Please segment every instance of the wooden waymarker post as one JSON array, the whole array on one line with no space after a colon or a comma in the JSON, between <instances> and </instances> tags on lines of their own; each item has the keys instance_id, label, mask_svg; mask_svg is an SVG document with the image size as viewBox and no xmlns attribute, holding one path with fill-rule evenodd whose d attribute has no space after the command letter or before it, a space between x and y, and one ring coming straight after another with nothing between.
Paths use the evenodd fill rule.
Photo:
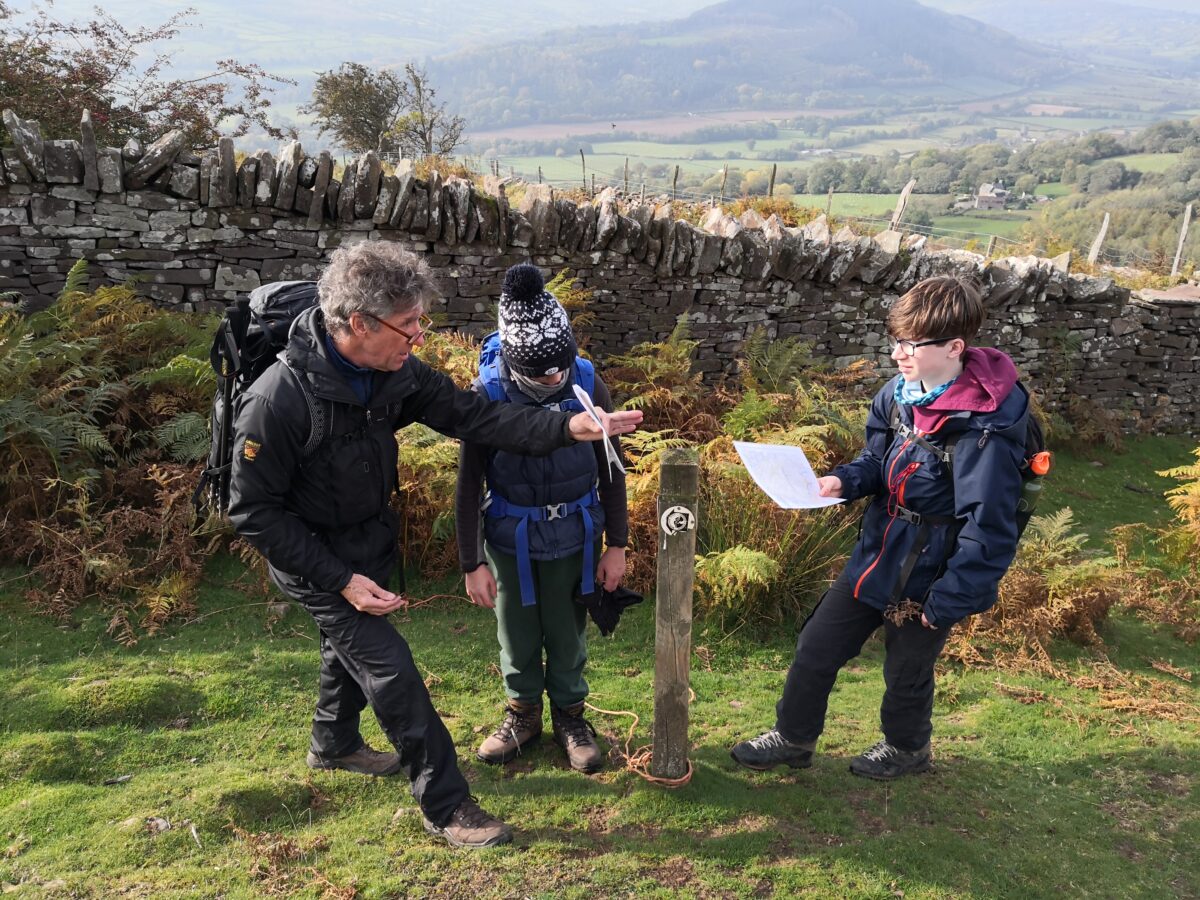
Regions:
<instances>
[{"instance_id":1,"label":"wooden waymarker post","mask_svg":"<svg viewBox=\"0 0 1200 900\"><path fill-rule=\"evenodd\" d=\"M1087 260L1089 264L1094 265L1098 260L1110 223L1110 214L1106 212L1100 229L1090 249Z\"/></svg>"},{"instance_id":2,"label":"wooden waymarker post","mask_svg":"<svg viewBox=\"0 0 1200 900\"><path fill-rule=\"evenodd\" d=\"M1193 211L1193 203L1189 202L1185 208L1178 244L1171 271L1171 276L1178 275L1185 243L1187 238L1188 233Z\"/></svg>"},{"instance_id":3,"label":"wooden waymarker post","mask_svg":"<svg viewBox=\"0 0 1200 900\"><path fill-rule=\"evenodd\" d=\"M662 459L658 505L655 664L655 694L653 756L650 774L662 778L680 778L688 773L689 678L698 491L698 456L695 450L677 448L666 451Z\"/></svg>"}]
</instances>

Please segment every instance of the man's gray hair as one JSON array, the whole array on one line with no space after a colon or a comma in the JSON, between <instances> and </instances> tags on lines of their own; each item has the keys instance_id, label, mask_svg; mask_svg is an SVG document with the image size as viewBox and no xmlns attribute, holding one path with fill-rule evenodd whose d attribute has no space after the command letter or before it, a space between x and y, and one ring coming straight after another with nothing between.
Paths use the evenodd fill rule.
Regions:
<instances>
[{"instance_id":1,"label":"man's gray hair","mask_svg":"<svg viewBox=\"0 0 1200 900\"><path fill-rule=\"evenodd\" d=\"M369 317L386 318L416 309L423 311L438 294L427 262L391 241L366 241L336 250L318 282L320 302L327 329L332 333L344 333L350 330L349 318L355 311L368 316L368 327L373 331L381 327Z\"/></svg>"}]
</instances>

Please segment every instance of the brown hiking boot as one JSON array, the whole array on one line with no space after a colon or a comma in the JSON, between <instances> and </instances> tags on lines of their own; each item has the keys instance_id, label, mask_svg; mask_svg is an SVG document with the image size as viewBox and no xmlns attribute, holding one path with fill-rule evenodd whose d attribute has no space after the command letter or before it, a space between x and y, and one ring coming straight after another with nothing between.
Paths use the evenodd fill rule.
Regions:
<instances>
[{"instance_id":1,"label":"brown hiking boot","mask_svg":"<svg viewBox=\"0 0 1200 900\"><path fill-rule=\"evenodd\" d=\"M341 769L359 774L374 776L390 776L400 771L401 763L399 755L394 752L379 752L364 743L359 749L350 754L335 758L324 757L312 750L308 752L306 761L308 766L315 769Z\"/></svg>"},{"instance_id":2,"label":"brown hiking boot","mask_svg":"<svg viewBox=\"0 0 1200 900\"><path fill-rule=\"evenodd\" d=\"M443 838L454 847L477 849L508 843L512 840L513 833L512 828L501 820L490 815L481 809L474 797L468 797L453 812L449 821L444 826L436 826L428 818L424 818L424 828L430 834Z\"/></svg>"},{"instance_id":3,"label":"brown hiking boot","mask_svg":"<svg viewBox=\"0 0 1200 900\"><path fill-rule=\"evenodd\" d=\"M482 743L477 752L477 758L491 764L503 764L518 756L526 746L540 737L543 729L542 720L543 707L541 702L529 703L510 699L503 721L497 730Z\"/></svg>"},{"instance_id":4,"label":"brown hiking boot","mask_svg":"<svg viewBox=\"0 0 1200 900\"><path fill-rule=\"evenodd\" d=\"M563 709L552 706L552 723L554 739L565 750L570 764L573 769L589 774L599 771L604 766L604 757L595 739L595 730L583 716L584 703L580 702Z\"/></svg>"}]
</instances>

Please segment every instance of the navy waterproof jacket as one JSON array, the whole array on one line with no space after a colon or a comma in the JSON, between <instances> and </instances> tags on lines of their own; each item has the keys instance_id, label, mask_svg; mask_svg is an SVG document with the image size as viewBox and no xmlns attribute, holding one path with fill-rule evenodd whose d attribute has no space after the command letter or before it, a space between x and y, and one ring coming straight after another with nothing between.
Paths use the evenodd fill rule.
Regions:
<instances>
[{"instance_id":1,"label":"navy waterproof jacket","mask_svg":"<svg viewBox=\"0 0 1200 900\"><path fill-rule=\"evenodd\" d=\"M861 533L845 572L856 598L882 611L908 598L921 604L930 623L945 628L996 603L999 583L1015 556L1018 535L1016 520L1029 405L1024 389L1014 383L995 408L989 412L952 411L938 417L937 428L924 437L942 449L957 434L952 465L953 485L939 456L909 439L893 433L889 425L898 376L875 395L868 417L865 449L855 461L835 468L831 474L841 478L845 500L874 496L862 520ZM913 408L900 405L902 423L913 426Z\"/></svg>"}]
</instances>

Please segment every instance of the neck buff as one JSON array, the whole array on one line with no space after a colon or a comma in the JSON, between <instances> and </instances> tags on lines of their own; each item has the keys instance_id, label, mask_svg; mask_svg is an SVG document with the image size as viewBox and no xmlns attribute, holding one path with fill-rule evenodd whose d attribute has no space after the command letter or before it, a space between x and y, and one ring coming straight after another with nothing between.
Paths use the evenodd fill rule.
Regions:
<instances>
[{"instance_id":1,"label":"neck buff","mask_svg":"<svg viewBox=\"0 0 1200 900\"><path fill-rule=\"evenodd\" d=\"M540 404L543 404L564 390L569 381L569 373L565 374L563 380L556 384L552 385L543 384L523 375L510 370L509 374L522 392Z\"/></svg>"},{"instance_id":2,"label":"neck buff","mask_svg":"<svg viewBox=\"0 0 1200 900\"><path fill-rule=\"evenodd\" d=\"M905 405L922 407L929 405L948 390L956 382L956 377L928 391L924 391L921 382L908 382L902 379L896 386L894 396L895 402Z\"/></svg>"}]
</instances>

